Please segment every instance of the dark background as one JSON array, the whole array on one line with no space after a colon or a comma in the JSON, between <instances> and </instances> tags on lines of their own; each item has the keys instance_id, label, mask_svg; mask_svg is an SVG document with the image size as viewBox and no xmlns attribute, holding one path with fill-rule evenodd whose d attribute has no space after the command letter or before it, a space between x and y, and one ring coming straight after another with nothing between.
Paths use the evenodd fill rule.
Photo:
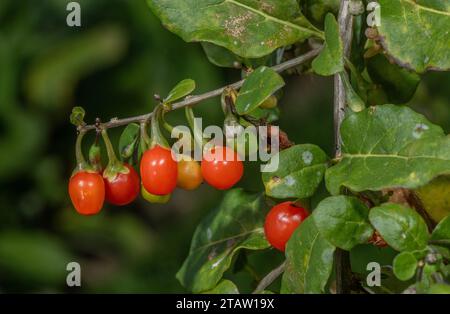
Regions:
<instances>
[{"instance_id":1,"label":"dark background","mask_svg":"<svg viewBox=\"0 0 450 314\"><path fill-rule=\"evenodd\" d=\"M67 27L66 22L68 0L1 0L0 5L0 292L184 292L174 275L187 255L191 237L197 224L207 212L219 203L222 193L206 185L193 192L177 190L167 205L153 205L139 199L128 207L105 206L101 214L94 217L80 217L72 207L67 192L68 179L75 165L74 148L76 133L68 118L73 106L83 106L87 112L86 121L91 122L98 116L104 121L114 117L124 117L150 112L154 106L153 93L166 94L180 79L191 78L197 82L196 94L217 88L240 78L240 71L218 68L208 62L199 44L188 44L163 28L147 7L144 0L80 0L82 11L82 27ZM280 104L282 112L279 124L295 143L316 143L332 154L332 80L310 75L286 78L288 84ZM426 114L430 120L450 131L450 76L444 73L426 74L411 103L417 110ZM254 258L254 269L238 272L235 279L250 291L258 279L282 258L281 254L271 251ZM196 106L195 111L204 118L207 124L222 124L223 116L217 98ZM253 191L263 190L257 164L249 164L239 185ZM66 288L66 264L71 261L80 262L82 269L82 288ZM182 111L170 113L168 118L174 125L184 123ZM109 131L112 140L116 145L122 128ZM84 140L85 152L95 137L90 133Z\"/></svg>"}]
</instances>

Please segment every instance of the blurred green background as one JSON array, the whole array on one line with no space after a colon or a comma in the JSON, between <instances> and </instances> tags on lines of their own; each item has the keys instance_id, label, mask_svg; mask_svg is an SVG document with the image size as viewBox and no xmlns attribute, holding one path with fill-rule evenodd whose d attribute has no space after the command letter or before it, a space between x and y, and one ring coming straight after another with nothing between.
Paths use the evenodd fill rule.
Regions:
<instances>
[{"instance_id":1,"label":"blurred green background","mask_svg":"<svg viewBox=\"0 0 450 314\"><path fill-rule=\"evenodd\" d=\"M144 0L80 0L82 11L82 27L67 27L66 22L66 0L1 0L0 5L0 292L185 292L174 276L189 251L190 240L196 225L207 212L218 204L222 194L205 185L193 192L177 190L167 205L151 205L140 199L129 206L121 207L106 206L96 217L83 217L76 214L70 203L67 191L68 178L75 164L74 156L75 130L68 120L72 106L82 105L87 111L86 121L91 122L98 116L105 122L114 117L124 117L150 112L154 106L153 93L166 94L180 79L191 78L197 82L197 93L208 91L239 79L240 71L217 68L209 63L199 45L186 43L163 28L147 7ZM279 123L295 143L313 142L332 153L332 80L310 75L300 77L286 77L288 84L281 102L282 113ZM434 122L450 131L450 76L444 73L427 74L411 103L418 110L424 113ZM251 279L244 272L235 279L250 285L281 259L280 253L267 252L255 259ZM196 106L195 110L207 123L221 125L223 118L218 98ZM246 166L245 178L238 185L254 191L263 190L257 163ZM72 261L80 262L82 270L82 288L66 287L66 264ZM168 118L174 125L184 123L182 111L170 113ZM122 128L109 131L112 141L117 144ZM85 140L85 152L95 137L91 133Z\"/></svg>"}]
</instances>

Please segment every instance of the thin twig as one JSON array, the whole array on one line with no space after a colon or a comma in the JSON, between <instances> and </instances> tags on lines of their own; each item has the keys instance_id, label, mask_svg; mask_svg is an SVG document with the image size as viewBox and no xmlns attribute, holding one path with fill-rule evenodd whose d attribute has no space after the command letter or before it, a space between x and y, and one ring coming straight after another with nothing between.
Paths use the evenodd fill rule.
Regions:
<instances>
[{"instance_id":1,"label":"thin twig","mask_svg":"<svg viewBox=\"0 0 450 314\"><path fill-rule=\"evenodd\" d=\"M196 95L188 96L182 101L171 104L171 110L174 110L199 103L205 100L215 97L220 96L226 87L230 87L238 90L243 84L245 80L240 80L240 81L200 95ZM288 69L293 68L312 59L319 54L321 47L319 47L304 54L280 64L271 68L277 72L282 72ZM112 128L130 124L128 123L147 121L151 117L151 113L120 119L115 118L107 122L102 124L102 128ZM80 130L82 129L86 131L95 129L95 125L85 125L78 128Z\"/></svg>"},{"instance_id":2,"label":"thin twig","mask_svg":"<svg viewBox=\"0 0 450 314\"><path fill-rule=\"evenodd\" d=\"M284 271L286 266L286 262L283 262L283 263L266 275L260 282L256 288L252 293L253 294L258 294L262 292L263 291L275 281Z\"/></svg>"},{"instance_id":3,"label":"thin twig","mask_svg":"<svg viewBox=\"0 0 450 314\"><path fill-rule=\"evenodd\" d=\"M338 73L334 77L334 123L335 145L335 157L339 158L342 152L341 149L342 143L340 131L341 124L344 118L345 113L346 97L345 90L342 79ZM348 252L341 249L337 248L335 252L336 294L348 294L351 290L352 278L350 260ZM344 57L349 57L353 32L353 17L349 10L349 4L351 0L342 0L340 7L338 21L339 25L339 29L343 43Z\"/></svg>"}]
</instances>

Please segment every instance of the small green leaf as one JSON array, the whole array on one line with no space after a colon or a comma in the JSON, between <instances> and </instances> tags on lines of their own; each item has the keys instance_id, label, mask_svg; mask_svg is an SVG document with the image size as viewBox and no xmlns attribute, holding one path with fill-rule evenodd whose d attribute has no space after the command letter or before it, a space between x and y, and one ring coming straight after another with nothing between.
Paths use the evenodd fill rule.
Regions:
<instances>
[{"instance_id":1,"label":"small green leaf","mask_svg":"<svg viewBox=\"0 0 450 314\"><path fill-rule=\"evenodd\" d=\"M334 195L339 194L343 186L355 192L369 191L380 191L384 189L401 187L410 189L417 188L426 184L436 177L450 172L450 137L445 135L442 128L429 122L424 116L415 112L408 107L395 105L384 105L369 108L347 116L341 125L342 149L342 157L336 165L327 169L325 176L327 189Z\"/></svg>"},{"instance_id":2,"label":"small green leaf","mask_svg":"<svg viewBox=\"0 0 450 314\"><path fill-rule=\"evenodd\" d=\"M286 249L286 268L282 278L281 293L323 293L326 284L332 272L333 258L335 247L322 237L315 225L313 220L310 216L294 232L287 244Z\"/></svg>"},{"instance_id":3,"label":"small green leaf","mask_svg":"<svg viewBox=\"0 0 450 314\"><path fill-rule=\"evenodd\" d=\"M70 123L78 127L84 124L85 110L81 107L74 107L72 110L70 117Z\"/></svg>"},{"instance_id":4,"label":"small green leaf","mask_svg":"<svg viewBox=\"0 0 450 314\"><path fill-rule=\"evenodd\" d=\"M280 111L279 107L272 108L268 109L260 107L258 107L249 113L244 116L249 117L250 117L257 120L263 120L268 123L271 123L278 120L280 115Z\"/></svg>"},{"instance_id":5,"label":"small green leaf","mask_svg":"<svg viewBox=\"0 0 450 314\"><path fill-rule=\"evenodd\" d=\"M238 94L235 106L239 115L243 115L251 112L261 104L285 84L283 79L277 72L270 68L263 66L254 70L246 79Z\"/></svg>"},{"instance_id":6,"label":"small green leaf","mask_svg":"<svg viewBox=\"0 0 450 314\"><path fill-rule=\"evenodd\" d=\"M323 175L327 166L328 158L324 152L317 146L310 144L302 144L293 146L280 152L271 158L270 164L278 159L278 169L272 172L262 172L262 179L265 187L265 191L268 196L279 198L306 198L312 196L323 179Z\"/></svg>"},{"instance_id":7,"label":"small green leaf","mask_svg":"<svg viewBox=\"0 0 450 314\"><path fill-rule=\"evenodd\" d=\"M333 14L327 13L325 20L325 44L322 50L318 56L313 60L312 65L313 70L318 74L324 76L328 76L344 71L343 45L342 40L340 36L339 30L339 26Z\"/></svg>"},{"instance_id":8,"label":"small green leaf","mask_svg":"<svg viewBox=\"0 0 450 314\"><path fill-rule=\"evenodd\" d=\"M210 290L203 292L203 294L239 294L239 293L238 289L234 283L229 280L224 279L222 280L221 280L217 286Z\"/></svg>"},{"instance_id":9,"label":"small green leaf","mask_svg":"<svg viewBox=\"0 0 450 314\"><path fill-rule=\"evenodd\" d=\"M242 62L242 59L234 54L226 48L207 42L202 42L202 46L205 53L209 61L213 64L220 67L235 68L240 66Z\"/></svg>"},{"instance_id":10,"label":"small green leaf","mask_svg":"<svg viewBox=\"0 0 450 314\"><path fill-rule=\"evenodd\" d=\"M398 279L402 281L406 281L410 279L415 275L418 264L417 260L413 253L407 251L401 253L396 256L393 262L393 271L395 275Z\"/></svg>"},{"instance_id":11,"label":"small green leaf","mask_svg":"<svg viewBox=\"0 0 450 314\"><path fill-rule=\"evenodd\" d=\"M386 203L371 209L369 215L369 219L371 223L389 245L397 251L410 251L421 250L426 247L429 237L427 226L423 219L415 210L398 204L390 203Z\"/></svg>"},{"instance_id":12,"label":"small green leaf","mask_svg":"<svg viewBox=\"0 0 450 314\"><path fill-rule=\"evenodd\" d=\"M343 83L345 89L346 103L349 108L354 112L359 112L365 109L365 103L355 91L352 86L349 79L347 74L344 72L340 72L339 74Z\"/></svg>"},{"instance_id":13,"label":"small green leaf","mask_svg":"<svg viewBox=\"0 0 450 314\"><path fill-rule=\"evenodd\" d=\"M312 214L316 225L320 233L331 243L336 246L345 250L350 250L356 245L366 243L370 238L374 231L368 220L368 216L369 210L361 201L354 197L342 196L329 197L320 202Z\"/></svg>"},{"instance_id":14,"label":"small green leaf","mask_svg":"<svg viewBox=\"0 0 450 314\"><path fill-rule=\"evenodd\" d=\"M300 3L304 4L304 8L306 5L305 11L308 17L310 17L312 21L319 25L323 24L325 17L328 12L333 12L336 16L338 13L340 4L340 0L301 0Z\"/></svg>"},{"instance_id":15,"label":"small green leaf","mask_svg":"<svg viewBox=\"0 0 450 314\"><path fill-rule=\"evenodd\" d=\"M170 103L182 98L190 94L196 87L195 81L191 79L186 79L181 81L171 90L166 98L164 98L163 102L166 103Z\"/></svg>"},{"instance_id":16,"label":"small green leaf","mask_svg":"<svg viewBox=\"0 0 450 314\"><path fill-rule=\"evenodd\" d=\"M267 249L269 245L264 236L263 225L266 212L260 194L249 194L240 189L234 189L227 192L220 206L209 214L198 226L193 237L189 254L176 276L183 286L195 293L213 289L222 278L224 272L230 268L234 255L242 249L255 250Z\"/></svg>"},{"instance_id":17,"label":"small green leaf","mask_svg":"<svg viewBox=\"0 0 450 314\"><path fill-rule=\"evenodd\" d=\"M120 137L119 142L119 151L121 160L126 160L132 157L138 142L140 133L140 129L139 125L135 123L131 123L125 128Z\"/></svg>"}]
</instances>

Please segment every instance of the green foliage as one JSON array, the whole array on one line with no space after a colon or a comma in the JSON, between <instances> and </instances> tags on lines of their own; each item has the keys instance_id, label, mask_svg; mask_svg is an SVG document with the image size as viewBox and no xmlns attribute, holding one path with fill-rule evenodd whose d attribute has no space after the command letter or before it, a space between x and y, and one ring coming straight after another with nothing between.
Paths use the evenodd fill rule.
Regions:
<instances>
[{"instance_id":1,"label":"green foliage","mask_svg":"<svg viewBox=\"0 0 450 314\"><path fill-rule=\"evenodd\" d=\"M80 126L84 124L85 110L81 107L74 107L70 116L70 122L75 126Z\"/></svg>"},{"instance_id":2,"label":"green foliage","mask_svg":"<svg viewBox=\"0 0 450 314\"><path fill-rule=\"evenodd\" d=\"M282 280L281 293L323 293L326 284L332 272L333 258L335 247L326 240L319 232L312 217L308 217L295 231L287 244L286 251L286 268Z\"/></svg>"},{"instance_id":3,"label":"green foliage","mask_svg":"<svg viewBox=\"0 0 450 314\"><path fill-rule=\"evenodd\" d=\"M218 285L212 289L204 292L206 294L239 294L239 291L235 284L229 280L224 279L220 281Z\"/></svg>"},{"instance_id":4,"label":"green foliage","mask_svg":"<svg viewBox=\"0 0 450 314\"><path fill-rule=\"evenodd\" d=\"M1 276L10 282L16 280L10 284L21 284L29 288L42 287L62 286L65 282L65 278L67 274L65 267L72 259L71 253L67 251L59 240L41 233L27 232L20 233L16 232L2 232L0 235L0 272Z\"/></svg>"},{"instance_id":5,"label":"green foliage","mask_svg":"<svg viewBox=\"0 0 450 314\"><path fill-rule=\"evenodd\" d=\"M251 2L239 0L228 0L215 3L208 0L146 0L149 6L167 28L188 42L197 41L206 41L226 48L244 58L258 58L269 54L277 48L302 41L312 36L322 36L319 32L303 26L295 21L296 15L300 15L300 10L296 0L279 1L275 0L269 0L262 2Z\"/></svg>"},{"instance_id":6,"label":"green foliage","mask_svg":"<svg viewBox=\"0 0 450 314\"><path fill-rule=\"evenodd\" d=\"M411 251L420 250L425 248L429 239L429 236L426 224L419 214L412 209L398 204L390 203L386 203L382 205L371 209L369 215L369 220L376 230L380 233L383 238L390 246L398 251Z\"/></svg>"},{"instance_id":7,"label":"green foliage","mask_svg":"<svg viewBox=\"0 0 450 314\"><path fill-rule=\"evenodd\" d=\"M408 251L405 251L396 256L393 262L393 271L396 277L402 281L406 281L410 279L415 275L418 264L418 262L414 254Z\"/></svg>"},{"instance_id":8,"label":"green foliage","mask_svg":"<svg viewBox=\"0 0 450 314\"><path fill-rule=\"evenodd\" d=\"M324 152L318 146L307 144L302 145L296 145L280 152L271 158L274 159L278 158L279 165L278 169L272 172L262 172L262 179L265 187L266 195L277 198L307 198L313 195L316 190L323 179L323 175L327 166L328 158Z\"/></svg>"},{"instance_id":9,"label":"green foliage","mask_svg":"<svg viewBox=\"0 0 450 314\"><path fill-rule=\"evenodd\" d=\"M119 143L118 147L121 160L125 161L131 158L139 142L140 126L135 123L130 123L124 130L120 136Z\"/></svg>"},{"instance_id":10,"label":"green foliage","mask_svg":"<svg viewBox=\"0 0 450 314\"><path fill-rule=\"evenodd\" d=\"M170 103L182 98L190 94L196 87L195 81L191 79L186 79L181 81L169 92L168 96L164 98L163 102L166 103Z\"/></svg>"},{"instance_id":11,"label":"green foliage","mask_svg":"<svg viewBox=\"0 0 450 314\"><path fill-rule=\"evenodd\" d=\"M221 67L236 68L236 65L241 65L241 58L231 52L227 49L217 45L207 42L203 42L202 45L204 51L209 61L215 65Z\"/></svg>"},{"instance_id":12,"label":"green foliage","mask_svg":"<svg viewBox=\"0 0 450 314\"><path fill-rule=\"evenodd\" d=\"M327 76L335 74L344 70L344 64L343 45L339 31L339 26L334 16L330 12L325 19L325 43L323 48L321 52L318 57L314 60L312 64L312 68L316 73L320 75Z\"/></svg>"},{"instance_id":13,"label":"green foliage","mask_svg":"<svg viewBox=\"0 0 450 314\"><path fill-rule=\"evenodd\" d=\"M334 245L345 250L350 250L356 245L366 243L372 235L374 231L368 220L368 216L369 210L361 201L354 197L341 196L327 197L321 201L313 213L313 217L316 225L322 236Z\"/></svg>"},{"instance_id":14,"label":"green foliage","mask_svg":"<svg viewBox=\"0 0 450 314\"><path fill-rule=\"evenodd\" d=\"M272 69L267 67L259 67L252 72L246 79L242 87L239 92L235 105L237 113L240 115L248 114L257 108L267 99L279 89L284 86L284 82L281 76Z\"/></svg>"},{"instance_id":15,"label":"green foliage","mask_svg":"<svg viewBox=\"0 0 450 314\"><path fill-rule=\"evenodd\" d=\"M377 54L377 55L367 60L367 70L372 81L377 84L381 84L383 86L383 90L387 95L389 103L402 104L408 102L413 96L417 88L420 81L420 76L417 74L390 62L388 60L383 54Z\"/></svg>"},{"instance_id":16,"label":"green foliage","mask_svg":"<svg viewBox=\"0 0 450 314\"><path fill-rule=\"evenodd\" d=\"M261 195L257 194L249 194L240 189L233 189L228 192L218 208L210 213L198 226L193 237L189 254L176 276L184 286L195 293L213 289L219 282L225 272L231 265L234 255L241 250L258 250L267 248L268 244L264 236L263 228L264 212Z\"/></svg>"},{"instance_id":17,"label":"green foliage","mask_svg":"<svg viewBox=\"0 0 450 314\"><path fill-rule=\"evenodd\" d=\"M365 104L361 98L356 92L353 88L349 79L346 73L340 71L339 75L343 83L345 89L346 103L349 108L353 111L356 112L360 112L366 107Z\"/></svg>"},{"instance_id":18,"label":"green foliage","mask_svg":"<svg viewBox=\"0 0 450 314\"><path fill-rule=\"evenodd\" d=\"M380 0L379 2L381 9L381 24L378 28L378 32L381 39L380 42L389 55L401 66L414 70L418 73L422 73L428 70L450 70L450 58L448 51L450 44L450 35L446 32L441 30L450 28L450 9L446 0L426 1L419 3L407 0ZM425 29L429 30L426 32L422 31Z\"/></svg>"},{"instance_id":19,"label":"green foliage","mask_svg":"<svg viewBox=\"0 0 450 314\"><path fill-rule=\"evenodd\" d=\"M436 226L431 235L431 240L439 241L440 240L450 240L450 216L448 216L445 218Z\"/></svg>"},{"instance_id":20,"label":"green foliage","mask_svg":"<svg viewBox=\"0 0 450 314\"><path fill-rule=\"evenodd\" d=\"M406 107L390 105L383 105L369 108L349 116L342 122L341 133L343 144L343 153L342 158L338 164L328 169L325 176L328 190L334 195L338 194L342 186L356 192L367 190L379 191L383 189L400 187L409 188L419 187L427 183L437 176L450 171L450 138L445 136L443 130L438 126L432 124L423 116Z\"/></svg>"}]
</instances>

